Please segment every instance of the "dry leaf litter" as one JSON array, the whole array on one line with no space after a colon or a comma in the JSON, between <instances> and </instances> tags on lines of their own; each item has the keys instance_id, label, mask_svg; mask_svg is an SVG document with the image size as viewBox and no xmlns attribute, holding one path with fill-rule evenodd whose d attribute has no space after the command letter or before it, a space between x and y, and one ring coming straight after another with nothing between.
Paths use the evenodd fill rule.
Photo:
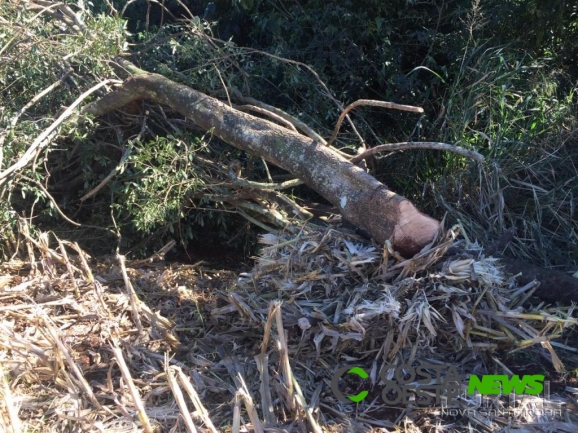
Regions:
<instances>
[{"instance_id":1,"label":"dry leaf litter","mask_svg":"<svg viewBox=\"0 0 578 433\"><path fill-rule=\"evenodd\" d=\"M541 374L545 364L553 377L566 378L577 356L568 336L576 339L574 306L557 307L529 302L536 283L518 288L515 277L504 274L497 259L482 256L480 247L463 239L456 225L410 261L398 256L388 244L379 247L353 234L335 229L305 225L298 234L262 235L262 249L251 271L239 274L205 269L200 263L189 265L151 261L127 261L121 256L95 262L75 244L49 238L45 233L35 240L27 234L28 262L11 261L0 265L0 427L7 432L219 432L431 432L578 432L577 387L569 381L553 390L547 398L528 396L516 402L516 411L508 410L508 397L483 396L484 411L470 411L474 396L465 396L449 415L438 407L382 404L380 372L385 365L454 365L464 380L471 374ZM345 395L356 386L370 391L368 397L358 404L340 402L331 391L332 374L342 366L357 366L369 373L365 380L338 385ZM510 359L522 359L525 371L512 370Z\"/></svg>"}]
</instances>

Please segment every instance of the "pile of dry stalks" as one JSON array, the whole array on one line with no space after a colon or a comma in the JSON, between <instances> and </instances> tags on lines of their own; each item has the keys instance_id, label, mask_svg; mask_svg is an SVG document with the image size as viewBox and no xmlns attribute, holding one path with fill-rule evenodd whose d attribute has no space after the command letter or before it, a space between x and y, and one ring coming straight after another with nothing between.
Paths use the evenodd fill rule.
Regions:
<instances>
[{"instance_id":1,"label":"pile of dry stalks","mask_svg":"<svg viewBox=\"0 0 578 433\"><path fill-rule=\"evenodd\" d=\"M574 307L528 306L534 284L517 288L515 279L504 275L495 259L481 256L476 245L458 239L459 227L454 227L418 256L405 261L387 246L379 249L353 234L307 225L297 234L264 235L261 240L264 245L252 271L237 277L224 271L209 271L197 265L171 265L158 260L128 262L121 256L95 263L76 245L42 236L37 241L23 231L31 259L27 263L14 261L0 265L0 368L2 373L0 419L5 431L100 431L104 432L155 431L254 431L258 432L399 431L577 431L578 412L572 401L573 387L557 389L545 398L524 397L514 409L506 407L507 397L483 400L485 410L470 410L475 398L465 396L449 415L438 407L421 407L415 404L387 406L381 401L379 371L386 365L452 364L464 380L470 374L542 374L546 364L553 379L568 370L577 349L553 340L560 337L572 337ZM330 386L335 371L342 366L357 366L369 373L365 381L338 385L345 395L356 388L369 390L368 398L357 404L338 401ZM523 354L526 371L512 371L518 351Z\"/></svg>"}]
</instances>

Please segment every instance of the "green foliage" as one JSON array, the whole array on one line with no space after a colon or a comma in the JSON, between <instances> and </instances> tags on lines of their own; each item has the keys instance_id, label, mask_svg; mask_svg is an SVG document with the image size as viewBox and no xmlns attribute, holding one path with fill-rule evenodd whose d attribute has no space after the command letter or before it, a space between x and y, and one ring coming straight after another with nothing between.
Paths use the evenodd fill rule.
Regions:
<instances>
[{"instance_id":1,"label":"green foliage","mask_svg":"<svg viewBox=\"0 0 578 433\"><path fill-rule=\"evenodd\" d=\"M123 22L107 16L88 17L86 35L82 37L61 29L61 24L56 20L47 20L31 11L24 10L18 4L10 2L1 2L0 7L1 15L10 19L0 22L0 50L2 54L2 61L0 65L0 126L9 130L4 147L3 169L14 162L41 131L52 123L64 106L68 106L77 96L100 80L112 75L108 62L123 48L124 42ZM42 91L60 79L68 70L74 74L71 82L57 87L30 107L24 116L14 125L9 124L14 115Z\"/></svg>"},{"instance_id":2,"label":"green foliage","mask_svg":"<svg viewBox=\"0 0 578 433\"><path fill-rule=\"evenodd\" d=\"M480 148L489 147L486 154L491 157L499 157L510 151L508 144L519 142L530 142L550 132L555 132L571 114L572 94L562 96L557 90L556 76L548 72L548 64L544 61L535 61L527 55L503 48L493 48L477 47L464 62L462 69L445 99L447 103L446 111L448 122L441 138L448 141L461 141Z\"/></svg>"},{"instance_id":3,"label":"green foliage","mask_svg":"<svg viewBox=\"0 0 578 433\"><path fill-rule=\"evenodd\" d=\"M488 162L480 169L467 166L463 158L447 155L443 165L434 174L423 179L430 188L436 201L426 208L431 214L441 217L443 211L464 222L471 236L486 244L491 243L512 226L518 228L521 238L531 242L516 241L510 247L510 252L529 261L548 266L555 264L568 266L577 259L570 256L578 244L573 196L578 190L578 170L573 161L577 156L572 147L575 137L565 131L569 126L575 128L572 118L575 108L574 91L562 92L558 87L560 73L555 71L548 59L535 60L510 48L488 48L479 46L463 59L463 66L444 98L444 116L433 127L442 141L456 142L465 147L475 149L486 155Z\"/></svg>"},{"instance_id":4,"label":"green foliage","mask_svg":"<svg viewBox=\"0 0 578 433\"><path fill-rule=\"evenodd\" d=\"M104 79L114 77L109 61L126 47L123 21L107 16L85 16L86 28L82 35L72 31L58 19L45 16L36 10L27 8L20 2L0 2L0 52L2 59L0 66L0 172L9 167L21 158L30 145L79 95ZM34 166L26 168L14 180L0 187L1 214L4 240L10 238L9 231L14 230L14 211L26 217L42 215L61 219L55 209L55 204L37 184L48 185L49 174L48 170L53 164L64 166L66 153L61 146L66 143L79 143L94 127L88 124L82 126L62 125L52 139L53 145L36 155ZM20 175L27 175L28 181Z\"/></svg>"},{"instance_id":5,"label":"green foliage","mask_svg":"<svg viewBox=\"0 0 578 433\"><path fill-rule=\"evenodd\" d=\"M430 151L405 151L391 154L370 163L373 174L397 192L419 203L421 209L441 219L447 210L450 222L463 221L473 237L488 243L513 225L528 239L536 239L531 247L519 242L510 247L513 254L549 265L575 263L570 253L578 251L573 198L578 190L573 148L572 119L576 111L578 6L563 0L553 0L546 9L539 0L380 1L376 0L325 1L236 0L192 3L193 19L176 0L163 3L174 15L187 18L176 22L155 3L133 2L126 9L127 24L110 11L109 4L121 11L126 2L95 2L83 17L89 29L80 37L56 20L37 16L13 3L1 2L0 47L4 62L0 65L0 126L4 128L20 108L71 68L71 78L34 104L7 135L2 169L18 159L33 140L76 97L102 79L115 77L109 62L118 53L128 50L126 28L134 32L131 48L143 68L234 103L233 89L289 112L328 138L341 110L318 80L324 82L334 98L345 105L359 99L377 99L425 107L423 116L364 106L350 113L361 136L369 146L398 141L444 141L479 151L488 158L483 168L453 154ZM239 151L192 137L166 122L172 116L149 106L144 134L142 117L118 114L99 121L110 125L63 126L44 158L45 163L23 173L47 186L64 185L56 199L61 208L90 224L113 227L113 218L128 248L146 236L158 239L175 234L184 242L209 231L232 238L239 225L234 206L218 200L232 191L221 188L231 159L242 160L247 179L262 179L263 172ZM52 203L34 183L19 182L11 187L12 204L19 210L36 206L35 212L50 217L57 214ZM128 137L132 154L119 172L92 201L79 204L78 198L95 188L120 163ZM361 143L346 122L335 145L354 151ZM196 159L201 153L218 164L210 170ZM284 57L312 67L319 78L302 65L282 61Z\"/></svg>"},{"instance_id":6,"label":"green foliage","mask_svg":"<svg viewBox=\"0 0 578 433\"><path fill-rule=\"evenodd\" d=\"M192 164L195 153L203 143L200 138L191 146L184 140L170 135L166 137L157 137L134 148L124 175L119 178L114 187L115 201L114 207L118 212L127 214L124 219L134 225L134 229L142 234L148 234L160 226L169 232L174 233L175 227L184 216L183 209L188 197L192 196L203 186L203 182L195 172L196 166ZM192 238L192 234L188 232L185 238Z\"/></svg>"},{"instance_id":7,"label":"green foliage","mask_svg":"<svg viewBox=\"0 0 578 433\"><path fill-rule=\"evenodd\" d=\"M576 56L578 49L576 42L578 35L578 3L565 0L548 0L547 5L541 0L491 0L484 5L484 9L493 13L487 15L487 25L486 36L491 28L492 37L498 38L502 41L516 41L517 44L535 55L555 56L560 63L566 67L571 66L575 72L578 65Z\"/></svg>"},{"instance_id":8,"label":"green foliage","mask_svg":"<svg viewBox=\"0 0 578 433\"><path fill-rule=\"evenodd\" d=\"M25 12L16 4L9 2L3 2L0 6L3 15L12 19L9 23L1 22L0 46L4 56L0 68L0 82L2 105L11 108L14 112L19 109L42 90L56 81L69 68L85 74L91 73L103 77L111 74L111 70L107 62L124 48L124 23L109 16L88 17L86 36L82 37L70 32L61 30L61 24L56 20L47 20L41 17L32 18L36 15L33 11ZM54 110L53 115L64 104L68 102L70 95L68 89L62 88L54 92L40 104L35 106L36 111L49 112Z\"/></svg>"},{"instance_id":9,"label":"green foliage","mask_svg":"<svg viewBox=\"0 0 578 433\"><path fill-rule=\"evenodd\" d=\"M339 2L310 1L298 4L275 1L257 2L251 11L254 24L251 34L253 46L311 65L344 104L363 97L424 106L427 114L418 120L405 114L367 108L357 109L353 115L359 130L371 145L399 141L444 141L479 151L489 159L482 171L468 160L449 153L426 151L409 151L389 155L374 165L374 174L394 190L416 201L425 212L440 218L448 211L450 222L465 221L472 237L489 244L511 226L517 227L524 238L537 240L524 244L520 240L509 247L512 254L545 265L574 263L568 257L578 243L572 197L578 189L576 167L568 162L575 158L560 140L575 141L559 132L575 126L570 122L576 111L575 84L578 80L576 55L577 6L561 0L552 2L546 9L536 0L434 2L379 2L360 0ZM338 113L308 73L275 64L255 61L252 75L275 85L250 89L255 93L261 91L280 106L285 100L291 111L307 113L306 120L320 130L330 130ZM340 136L350 142L355 139L346 128Z\"/></svg>"},{"instance_id":10,"label":"green foliage","mask_svg":"<svg viewBox=\"0 0 578 433\"><path fill-rule=\"evenodd\" d=\"M12 209L7 201L0 201L0 239L3 239L0 243L0 261L7 260L11 254L9 247L13 246L15 242L15 238L14 234L16 230L17 222L17 217L16 212Z\"/></svg>"}]
</instances>

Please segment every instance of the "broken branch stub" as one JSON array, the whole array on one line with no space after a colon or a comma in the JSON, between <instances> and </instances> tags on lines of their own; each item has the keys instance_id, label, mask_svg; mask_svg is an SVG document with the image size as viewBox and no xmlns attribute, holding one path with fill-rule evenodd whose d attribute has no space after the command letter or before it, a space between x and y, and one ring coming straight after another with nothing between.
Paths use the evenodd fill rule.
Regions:
<instances>
[{"instance_id":1,"label":"broken branch stub","mask_svg":"<svg viewBox=\"0 0 578 433\"><path fill-rule=\"evenodd\" d=\"M357 226L364 228L381 244L390 238L393 247L407 258L417 253L434 238L439 228L438 221L419 212L409 200L388 190L382 183L329 148L319 142L271 122L234 109L216 99L157 74L149 74L142 71L125 80L120 89L85 107L83 113L99 116L121 107L134 100L147 99L169 106L229 144L266 160L292 173L338 208L345 219ZM130 64L130 71L135 72L136 68Z\"/></svg>"}]
</instances>

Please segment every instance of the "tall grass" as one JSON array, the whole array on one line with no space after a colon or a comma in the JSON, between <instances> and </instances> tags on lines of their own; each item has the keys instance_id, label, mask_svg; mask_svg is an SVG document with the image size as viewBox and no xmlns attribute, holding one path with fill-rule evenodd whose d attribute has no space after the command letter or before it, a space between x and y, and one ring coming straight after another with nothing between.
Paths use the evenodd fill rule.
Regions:
<instances>
[{"instance_id":1,"label":"tall grass","mask_svg":"<svg viewBox=\"0 0 578 433\"><path fill-rule=\"evenodd\" d=\"M578 257L578 227L575 198L578 193L578 131L576 121L575 89L562 94L557 85L559 78L549 67L547 60L537 61L508 49L478 47L462 60L459 73L444 98L445 114L438 139L473 148L485 154L487 161L483 166L474 167L454 156L447 160L445 175L430 179L429 185L435 193L435 203L448 213L451 218L462 221L470 236L488 245L510 228L517 227L518 235L508 247L509 254L543 266L570 269L576 265Z\"/></svg>"}]
</instances>

